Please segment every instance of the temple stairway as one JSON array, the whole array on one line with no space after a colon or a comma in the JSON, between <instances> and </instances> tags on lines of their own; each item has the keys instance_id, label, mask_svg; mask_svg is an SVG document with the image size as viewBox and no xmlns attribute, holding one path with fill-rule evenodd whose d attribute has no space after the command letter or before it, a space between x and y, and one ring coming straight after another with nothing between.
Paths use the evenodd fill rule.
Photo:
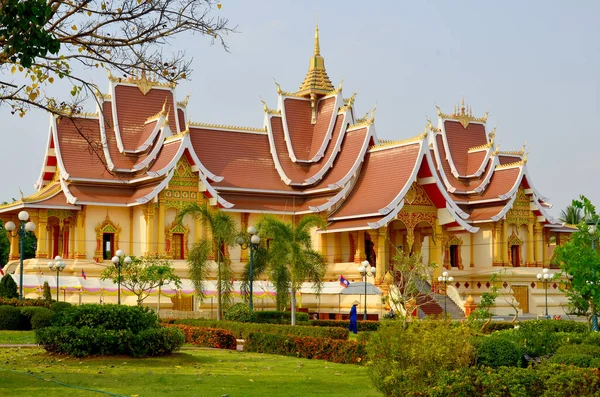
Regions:
<instances>
[{"instance_id":1,"label":"temple stairway","mask_svg":"<svg viewBox=\"0 0 600 397\"><path fill-rule=\"evenodd\" d=\"M445 306L447 314L451 316L452 319L461 319L465 318L464 312L449 298L447 298L442 294L432 293L430 284L424 281L420 281L416 283L421 294L417 298L417 304L419 305L418 314L418 318L424 318L428 316L434 316L443 315L444 311Z\"/></svg>"}]
</instances>

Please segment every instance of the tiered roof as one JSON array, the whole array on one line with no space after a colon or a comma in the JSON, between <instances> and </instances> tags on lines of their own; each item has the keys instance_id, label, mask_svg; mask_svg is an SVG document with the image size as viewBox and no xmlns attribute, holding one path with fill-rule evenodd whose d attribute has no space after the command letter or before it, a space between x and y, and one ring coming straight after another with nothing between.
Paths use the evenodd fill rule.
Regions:
<instances>
[{"instance_id":1,"label":"tiered roof","mask_svg":"<svg viewBox=\"0 0 600 397\"><path fill-rule=\"evenodd\" d=\"M438 108L437 128L430 121L421 134L405 141L381 141L376 136L374 111L361 119L355 119L354 103L356 94L344 99L341 84L335 90L327 74L321 53L317 26L314 51L305 80L297 92L285 92L277 84L277 105L274 110L263 101L264 121L262 128L240 127L192 122L187 108L188 98L176 102L175 86L159 84L143 74L137 78L121 79L110 76L109 95L99 96L96 113L52 118L45 161L37 186L40 190L36 195L0 209L2 213L23 207L80 209L80 205L134 206L152 201L167 187L179 160L184 156L198 175L205 194L229 211L294 214L322 213L330 220L327 232L378 228L392 221L405 206L413 204L408 192L416 185L420 185L445 224L455 230L478 231L477 224L501 219L511 207L520 187L530 197L531 205L543 222L555 223L547 213L547 200L532 187L527 171L525 151L501 152L495 141L495 130L486 132L487 114L477 118L463 102L447 115Z\"/></svg>"}]
</instances>

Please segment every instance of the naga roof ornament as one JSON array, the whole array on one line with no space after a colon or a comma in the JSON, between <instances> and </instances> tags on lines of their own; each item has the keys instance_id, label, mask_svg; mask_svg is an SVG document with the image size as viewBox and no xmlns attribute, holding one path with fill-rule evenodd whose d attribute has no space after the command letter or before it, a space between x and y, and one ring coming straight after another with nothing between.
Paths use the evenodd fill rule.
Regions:
<instances>
[{"instance_id":1,"label":"naga roof ornament","mask_svg":"<svg viewBox=\"0 0 600 397\"><path fill-rule=\"evenodd\" d=\"M487 117L489 112L486 112L483 117L474 117L472 111L472 107L465 105L464 97L459 105L455 105L452 114L444 114L436 104L437 112L439 117L445 119L451 119L459 121L464 128L467 128L470 122L487 123Z\"/></svg>"},{"instance_id":2,"label":"naga roof ornament","mask_svg":"<svg viewBox=\"0 0 600 397\"><path fill-rule=\"evenodd\" d=\"M334 91L334 87L327 74L325 67L324 60L320 53L319 35L318 22L314 33L315 34L314 53L310 60L309 69L303 82L297 94L302 95L319 94L324 95Z\"/></svg>"}]
</instances>

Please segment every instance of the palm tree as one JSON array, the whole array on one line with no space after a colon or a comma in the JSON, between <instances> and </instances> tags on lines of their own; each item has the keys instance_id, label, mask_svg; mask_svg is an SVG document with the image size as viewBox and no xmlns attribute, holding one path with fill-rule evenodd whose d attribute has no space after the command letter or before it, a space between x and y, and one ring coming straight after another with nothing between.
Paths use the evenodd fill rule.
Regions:
<instances>
[{"instance_id":1,"label":"palm tree","mask_svg":"<svg viewBox=\"0 0 600 397\"><path fill-rule=\"evenodd\" d=\"M317 215L308 215L301 219L297 225L283 221L271 215L266 215L258 223L258 230L263 240L270 240L269 248L266 259L267 268L277 291L278 305L287 298L288 293L291 289L291 301L292 325L296 325L296 303L295 294L303 282L309 280L313 282L316 293L320 293L327 267L326 258L317 251L312 249L310 231L311 227L325 227L325 220Z\"/></svg>"},{"instance_id":2,"label":"palm tree","mask_svg":"<svg viewBox=\"0 0 600 397\"><path fill-rule=\"evenodd\" d=\"M568 205L565 209L561 210L561 214L559 218L559 222L560 221L567 224L576 225L580 223L584 218L581 209L572 205Z\"/></svg>"},{"instance_id":3,"label":"palm tree","mask_svg":"<svg viewBox=\"0 0 600 397\"><path fill-rule=\"evenodd\" d=\"M223 314L223 308L229 306L231 302L233 289L231 264L224 254L225 247L233 246L238 233L235 222L231 215L210 207L206 202L200 205L193 203L185 207L177 216L177 221L181 222L184 216L189 214L201 220L208 227L213 239L198 239L194 244L188 256L189 276L200 299L205 298L203 282L207 279L210 272L210 258L216 258L217 270L217 292L218 296L217 309L217 319L221 321Z\"/></svg>"}]
</instances>

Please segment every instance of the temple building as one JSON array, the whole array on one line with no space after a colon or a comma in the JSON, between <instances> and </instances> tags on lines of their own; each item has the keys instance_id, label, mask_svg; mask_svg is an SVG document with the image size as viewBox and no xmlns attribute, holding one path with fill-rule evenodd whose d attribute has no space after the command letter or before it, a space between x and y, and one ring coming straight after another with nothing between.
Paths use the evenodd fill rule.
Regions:
<instances>
[{"instance_id":1,"label":"temple building","mask_svg":"<svg viewBox=\"0 0 600 397\"><path fill-rule=\"evenodd\" d=\"M46 263L59 254L68 264L61 277L70 276L82 284L64 287L66 300L98 301L84 285L97 278L118 249L134 255L163 255L171 259L182 278L187 274L186 258L194 241L208 233L200 221L187 217L177 224L176 215L186 204L207 202L233 215L242 230L257 222L263 214L274 214L295 222L306 214L320 214L328 220L327 230L314 230L313 243L328 259L327 279L335 285L340 275L358 283L357 263L367 260L376 267L375 284L382 285L398 251L422 253L424 260L439 264L431 284L445 268L455 278L447 296L461 308L470 294L476 300L490 288L490 275L503 268L509 268L511 289L504 286L504 293L516 297L524 313L542 313L545 292L536 278L542 267L548 267L553 247L565 239L569 230L550 216L548 199L536 190L527 168L527 150L501 151L496 141L496 129L487 128L487 114L477 116L463 99L449 111L437 108L437 119L425 122L423 131L410 138L397 141L379 140L375 127L375 109L360 117L355 105L356 93L345 97L341 85L333 86L320 51L318 27L308 71L298 90L290 93L276 84L277 102L270 105L263 101L264 125L255 127L205 124L194 120L194 110L188 108L188 98L178 98L176 86L159 83L143 74L134 78L110 77L107 95L98 94L96 112L76 114L73 118L51 116L46 150L35 194L0 208L0 220L18 223L17 214L26 209L37 226L35 233L38 239L36 258L25 262L25 273L40 280L51 275ZM301 303L312 312L339 312L338 296L318 298L308 292ZM563 314L564 297L554 282L549 290L550 313ZM228 253L238 276L248 259L247 250L229 246ZM12 238L9 263L3 270L18 273L19 238ZM379 299L370 301L368 311L381 314L384 309ZM498 311L509 310L499 302ZM39 293L28 289L29 297Z\"/></svg>"}]
</instances>

